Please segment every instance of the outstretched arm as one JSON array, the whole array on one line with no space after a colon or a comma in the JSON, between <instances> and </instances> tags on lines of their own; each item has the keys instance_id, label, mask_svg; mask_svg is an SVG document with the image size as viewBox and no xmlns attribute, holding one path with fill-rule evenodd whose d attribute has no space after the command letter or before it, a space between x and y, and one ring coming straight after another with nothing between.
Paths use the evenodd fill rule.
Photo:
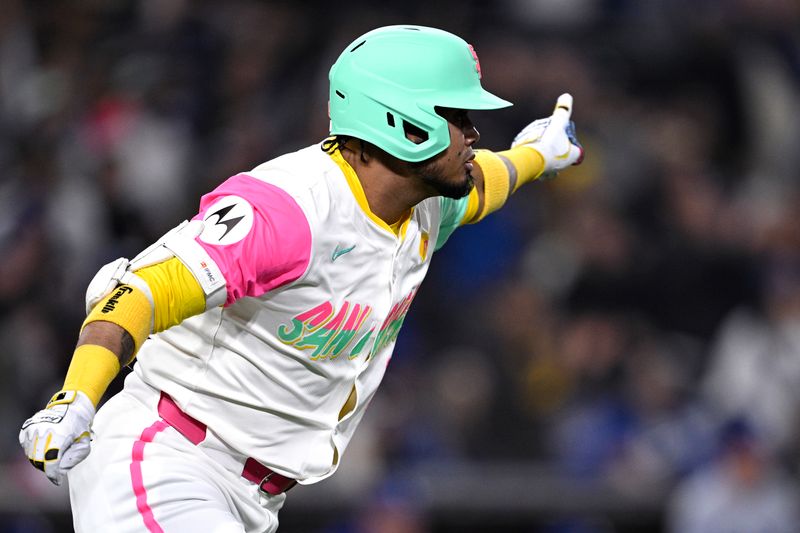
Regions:
<instances>
[{"instance_id":1,"label":"outstretched arm","mask_svg":"<svg viewBox=\"0 0 800 533\"><path fill-rule=\"evenodd\" d=\"M583 150L576 138L574 125L570 119L573 100L570 94L563 94L558 99L553 114L549 117L537 120L526 126L514 140L510 150L495 152L480 149L476 154L474 174L476 186L470 196L468 206L463 219L464 224L478 222L490 213L502 207L509 196L523 185L544 176L551 176L571 165L578 164L583 160Z\"/></svg>"}]
</instances>

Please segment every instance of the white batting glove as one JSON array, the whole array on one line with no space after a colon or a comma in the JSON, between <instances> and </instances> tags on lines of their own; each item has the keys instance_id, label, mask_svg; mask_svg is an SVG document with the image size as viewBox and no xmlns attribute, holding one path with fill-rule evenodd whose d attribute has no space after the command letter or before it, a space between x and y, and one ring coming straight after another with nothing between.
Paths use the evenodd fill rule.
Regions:
<instances>
[{"instance_id":1,"label":"white batting glove","mask_svg":"<svg viewBox=\"0 0 800 533\"><path fill-rule=\"evenodd\" d=\"M60 485L67 472L86 457L90 451L91 432L90 428L95 412L95 407L87 395L79 391L61 391L54 395L46 407L24 422L19 435L19 442L32 465L42 471L55 485Z\"/></svg>"},{"instance_id":2,"label":"white batting glove","mask_svg":"<svg viewBox=\"0 0 800 533\"><path fill-rule=\"evenodd\" d=\"M552 177L559 171L571 165L580 164L583 159L584 152L576 137L574 124L570 119L574 100L570 94L564 93L558 99L553 114L549 117L534 121L524 128L513 140L511 147L527 146L536 150L544 157L545 167L542 177Z\"/></svg>"}]
</instances>

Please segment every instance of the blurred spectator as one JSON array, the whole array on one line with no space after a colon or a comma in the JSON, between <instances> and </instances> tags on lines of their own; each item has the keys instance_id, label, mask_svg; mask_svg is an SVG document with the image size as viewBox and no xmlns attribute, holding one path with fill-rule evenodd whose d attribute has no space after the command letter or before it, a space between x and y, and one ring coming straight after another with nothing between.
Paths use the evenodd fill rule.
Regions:
<instances>
[{"instance_id":1,"label":"blurred spectator","mask_svg":"<svg viewBox=\"0 0 800 533\"><path fill-rule=\"evenodd\" d=\"M719 452L716 461L689 477L676 488L669 507L669 531L676 533L751 533L755 531L767 533L789 533L797 531L800 526L800 509L798 487L764 446L762 441L746 422L735 420L726 425L721 432Z\"/></svg>"},{"instance_id":2,"label":"blurred spectator","mask_svg":"<svg viewBox=\"0 0 800 533\"><path fill-rule=\"evenodd\" d=\"M621 317L594 313L584 313L568 320L564 325L559 341L559 355L579 382L564 409L560 411L554 425L552 451L567 475L585 478L594 478L605 476L610 465L622 454L625 443L635 428L636 421L633 412L623 396L624 361L628 351L631 333Z\"/></svg>"},{"instance_id":3,"label":"blurred spectator","mask_svg":"<svg viewBox=\"0 0 800 533\"><path fill-rule=\"evenodd\" d=\"M791 197L784 212L769 215L777 218L765 228L759 241L761 248L761 305L757 308L742 308L730 315L721 329L713 349L711 363L703 385L710 404L726 416L741 414L762 434L763 444L775 452L792 453L796 448L800 434L800 347L800 232L797 227L798 203Z\"/></svg>"},{"instance_id":4,"label":"blurred spectator","mask_svg":"<svg viewBox=\"0 0 800 533\"><path fill-rule=\"evenodd\" d=\"M714 418L687 390L690 376L679 355L683 346L678 342L657 336L653 330L619 316L586 312L566 324L562 334L560 359L565 361L575 381L571 397L551 419L553 429L551 451L567 475L583 479L600 480L635 499L657 498L681 476L691 471L709 457L713 444Z\"/></svg>"},{"instance_id":5,"label":"blurred spectator","mask_svg":"<svg viewBox=\"0 0 800 533\"><path fill-rule=\"evenodd\" d=\"M427 524L427 519L413 505L410 501L394 497L384 497L376 500L360 513L354 533L426 533L431 531Z\"/></svg>"}]
</instances>

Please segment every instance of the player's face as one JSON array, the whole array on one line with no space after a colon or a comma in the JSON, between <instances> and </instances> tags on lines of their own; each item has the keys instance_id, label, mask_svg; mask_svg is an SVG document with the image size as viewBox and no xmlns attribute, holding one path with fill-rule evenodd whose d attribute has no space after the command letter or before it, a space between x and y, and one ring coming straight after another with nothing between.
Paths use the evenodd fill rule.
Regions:
<instances>
[{"instance_id":1,"label":"player's face","mask_svg":"<svg viewBox=\"0 0 800 533\"><path fill-rule=\"evenodd\" d=\"M450 145L446 150L430 159L416 164L411 164L413 173L436 191L438 195L456 199L466 196L474 186L474 179L472 175L474 154L472 147L479 139L480 135L470 119L466 110L447 108L437 108L437 112L448 121L450 136Z\"/></svg>"}]
</instances>

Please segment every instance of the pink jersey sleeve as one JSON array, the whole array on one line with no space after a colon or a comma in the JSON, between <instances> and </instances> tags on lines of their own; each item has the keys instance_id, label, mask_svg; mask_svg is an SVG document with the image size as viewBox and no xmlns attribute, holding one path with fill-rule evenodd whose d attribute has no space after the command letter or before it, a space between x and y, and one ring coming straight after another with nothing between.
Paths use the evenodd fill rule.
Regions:
<instances>
[{"instance_id":1,"label":"pink jersey sleeve","mask_svg":"<svg viewBox=\"0 0 800 533\"><path fill-rule=\"evenodd\" d=\"M221 269L227 285L226 306L245 296L255 297L298 279L305 271L310 260L311 246L311 232L306 216L295 200L281 188L254 178L246 174L238 174L225 181L218 188L202 197L199 212L193 220L203 220L205 224L203 231L196 239Z\"/></svg>"}]
</instances>

